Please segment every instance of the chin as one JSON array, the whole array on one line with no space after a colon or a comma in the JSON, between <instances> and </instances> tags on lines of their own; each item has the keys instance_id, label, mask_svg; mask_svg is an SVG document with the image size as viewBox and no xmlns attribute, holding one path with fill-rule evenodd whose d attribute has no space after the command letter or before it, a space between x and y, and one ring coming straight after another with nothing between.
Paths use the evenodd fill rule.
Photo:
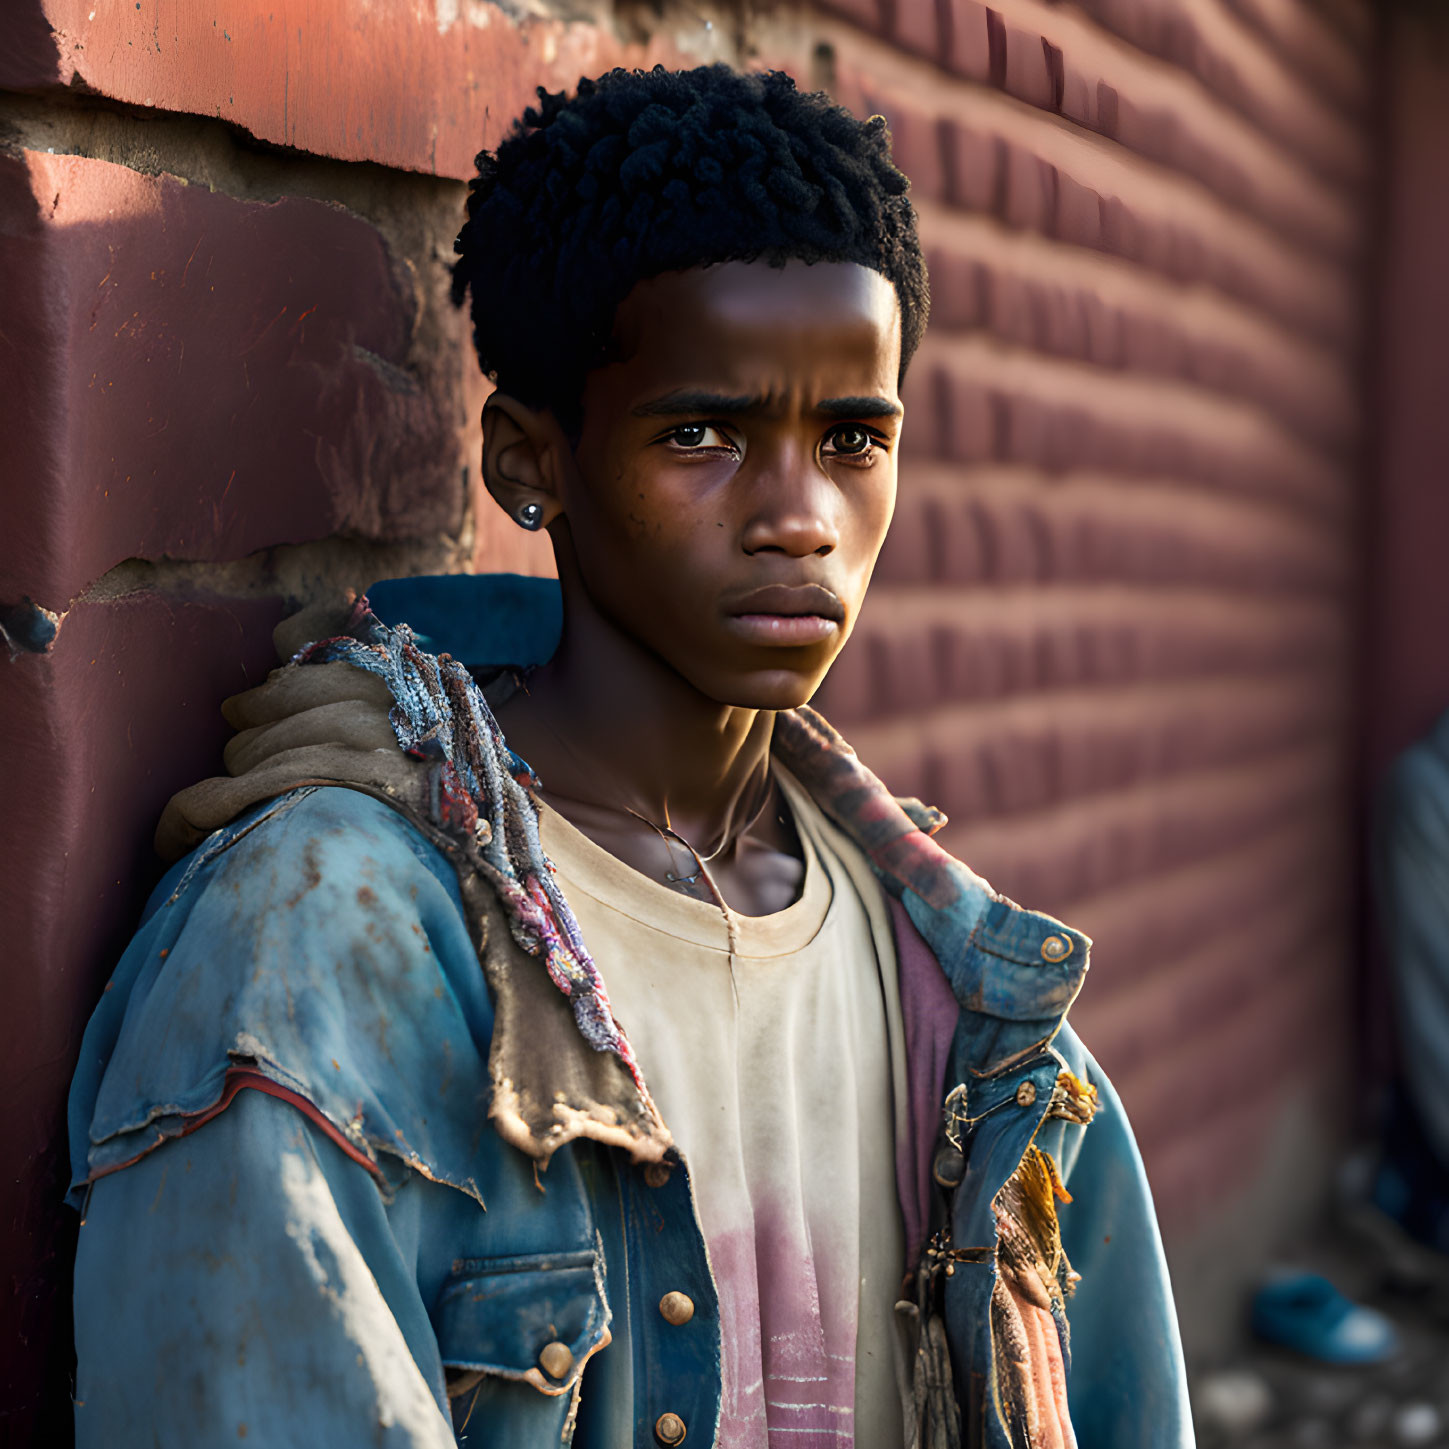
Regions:
<instances>
[{"instance_id":1,"label":"chin","mask_svg":"<svg viewBox=\"0 0 1449 1449\"><path fill-rule=\"evenodd\" d=\"M704 691L721 704L736 708L775 711L793 710L808 703L821 683L824 671L803 673L776 668L719 681L717 686Z\"/></svg>"}]
</instances>

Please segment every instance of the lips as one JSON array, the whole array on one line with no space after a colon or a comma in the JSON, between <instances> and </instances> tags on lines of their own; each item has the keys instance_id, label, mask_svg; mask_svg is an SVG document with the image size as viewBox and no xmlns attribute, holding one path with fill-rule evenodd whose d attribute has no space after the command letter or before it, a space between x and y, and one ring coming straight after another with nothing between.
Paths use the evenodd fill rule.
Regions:
<instances>
[{"instance_id":1,"label":"lips","mask_svg":"<svg viewBox=\"0 0 1449 1449\"><path fill-rule=\"evenodd\" d=\"M775 585L758 588L727 603L726 612L733 616L767 616L788 617L817 616L842 625L845 619L844 607L837 595L823 585L813 584Z\"/></svg>"},{"instance_id":2,"label":"lips","mask_svg":"<svg viewBox=\"0 0 1449 1449\"><path fill-rule=\"evenodd\" d=\"M773 585L754 590L729 601L726 610L732 632L755 644L793 647L821 643L835 636L845 622L845 608L836 594L820 584Z\"/></svg>"}]
</instances>

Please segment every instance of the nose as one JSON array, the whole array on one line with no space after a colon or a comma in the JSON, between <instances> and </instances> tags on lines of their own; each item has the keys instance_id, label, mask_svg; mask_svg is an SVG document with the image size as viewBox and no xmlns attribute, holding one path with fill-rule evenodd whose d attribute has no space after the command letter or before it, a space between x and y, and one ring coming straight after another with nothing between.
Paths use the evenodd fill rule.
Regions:
<instances>
[{"instance_id":1,"label":"nose","mask_svg":"<svg viewBox=\"0 0 1449 1449\"><path fill-rule=\"evenodd\" d=\"M809 455L799 456L790 448L757 475L752 500L753 507L740 541L746 554L776 552L794 558L829 555L840 542L836 512L839 502L837 489L823 471L813 466Z\"/></svg>"}]
</instances>

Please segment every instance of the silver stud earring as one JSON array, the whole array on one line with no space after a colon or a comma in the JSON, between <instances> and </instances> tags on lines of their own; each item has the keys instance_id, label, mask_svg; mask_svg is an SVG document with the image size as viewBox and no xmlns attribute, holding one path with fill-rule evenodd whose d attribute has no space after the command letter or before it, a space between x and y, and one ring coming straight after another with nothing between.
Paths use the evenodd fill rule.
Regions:
<instances>
[{"instance_id":1,"label":"silver stud earring","mask_svg":"<svg viewBox=\"0 0 1449 1449\"><path fill-rule=\"evenodd\" d=\"M536 531L541 527L543 519L543 510L539 502L526 502L518 507L516 511L516 519L522 527L531 531Z\"/></svg>"}]
</instances>

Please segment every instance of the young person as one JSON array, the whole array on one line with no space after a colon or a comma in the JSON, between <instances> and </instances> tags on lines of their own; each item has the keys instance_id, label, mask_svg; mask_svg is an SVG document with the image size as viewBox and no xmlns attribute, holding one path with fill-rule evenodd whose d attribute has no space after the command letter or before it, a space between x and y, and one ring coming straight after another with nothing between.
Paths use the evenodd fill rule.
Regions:
<instances>
[{"instance_id":1,"label":"young person","mask_svg":"<svg viewBox=\"0 0 1449 1449\"><path fill-rule=\"evenodd\" d=\"M894 506L902 376L926 323L927 285L912 212L880 118L865 123L783 78L711 69L612 74L541 102L479 167L459 245L458 294L470 293L480 362L499 385L483 413L486 486L518 525L550 531L559 581L460 579L388 584L335 620L307 614L278 631L287 666L230 705L229 774L176 798L157 841L178 856L90 1026L71 1101L76 1198L87 1210L76 1264L79 1443L158 1444L595 1446L1176 1446L1190 1442L1175 1322L1147 1189L1120 1104L1063 1019L1087 968L1084 936L1003 899L929 839L941 816L888 794L807 703L852 629Z\"/></svg>"}]
</instances>

